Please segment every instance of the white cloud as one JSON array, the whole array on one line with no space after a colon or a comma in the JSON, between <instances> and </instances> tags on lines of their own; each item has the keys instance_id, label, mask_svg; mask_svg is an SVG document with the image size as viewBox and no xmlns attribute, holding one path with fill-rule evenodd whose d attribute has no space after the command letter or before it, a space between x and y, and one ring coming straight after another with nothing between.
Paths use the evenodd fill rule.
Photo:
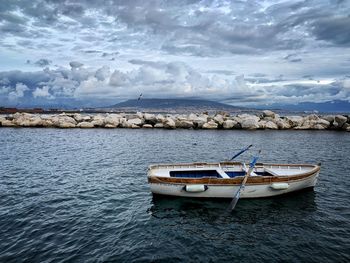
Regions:
<instances>
[{"instance_id":1,"label":"white cloud","mask_svg":"<svg viewBox=\"0 0 350 263\"><path fill-rule=\"evenodd\" d=\"M127 79L127 75L117 70L116 70L111 74L110 78L109 83L111 86L123 86L127 85L128 81Z\"/></svg>"},{"instance_id":2,"label":"white cloud","mask_svg":"<svg viewBox=\"0 0 350 263\"><path fill-rule=\"evenodd\" d=\"M98 80L103 81L110 76L111 72L110 74L110 68L107 66L103 66L103 67L98 69L95 74L95 76Z\"/></svg>"},{"instance_id":3,"label":"white cloud","mask_svg":"<svg viewBox=\"0 0 350 263\"><path fill-rule=\"evenodd\" d=\"M60 68L53 70L47 69L35 72L23 72L19 71L7 72L0 72L0 79L8 79L7 84L0 88L0 98L18 102L35 98L49 98L53 102L65 100L78 100L93 105L96 100L120 101L135 98L141 93L147 98L179 98L188 97L222 101L235 105L246 106L255 106L265 104L280 103L317 102L321 102L339 99L344 100L350 100L350 83L348 78L304 79L306 78L291 79L258 74L256 78L251 75L246 78L241 74L226 74L203 72L182 62L146 61L139 60L135 65L134 69L122 72L121 68L111 69L106 66L95 69L90 67L80 68Z\"/></svg>"},{"instance_id":4,"label":"white cloud","mask_svg":"<svg viewBox=\"0 0 350 263\"><path fill-rule=\"evenodd\" d=\"M23 97L24 96L24 92L29 90L27 86L22 83L17 83L15 89L16 90L11 91L8 95L9 100L12 101L16 100Z\"/></svg>"},{"instance_id":5,"label":"white cloud","mask_svg":"<svg viewBox=\"0 0 350 263\"><path fill-rule=\"evenodd\" d=\"M44 87L40 88L39 87L35 89L32 93L34 98L41 97L43 97L53 99L54 97L50 94L49 89L49 87L47 86L42 86Z\"/></svg>"}]
</instances>

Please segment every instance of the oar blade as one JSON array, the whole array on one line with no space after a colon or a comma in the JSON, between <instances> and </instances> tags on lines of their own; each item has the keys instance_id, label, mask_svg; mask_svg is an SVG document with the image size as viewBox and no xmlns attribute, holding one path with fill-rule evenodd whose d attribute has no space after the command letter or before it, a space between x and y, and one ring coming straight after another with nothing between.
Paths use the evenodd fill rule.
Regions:
<instances>
[{"instance_id":1,"label":"oar blade","mask_svg":"<svg viewBox=\"0 0 350 263\"><path fill-rule=\"evenodd\" d=\"M240 190L238 190L238 191L234 197L233 198L229 206L229 210L231 211L235 209L233 208L235 208L240 196Z\"/></svg>"}]
</instances>

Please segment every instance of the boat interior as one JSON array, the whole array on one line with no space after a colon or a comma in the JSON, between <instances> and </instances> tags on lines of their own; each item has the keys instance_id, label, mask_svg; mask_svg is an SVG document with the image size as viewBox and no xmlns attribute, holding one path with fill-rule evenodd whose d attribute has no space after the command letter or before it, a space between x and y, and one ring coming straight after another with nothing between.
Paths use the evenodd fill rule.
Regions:
<instances>
[{"instance_id":1,"label":"boat interior","mask_svg":"<svg viewBox=\"0 0 350 263\"><path fill-rule=\"evenodd\" d=\"M222 162L220 163L203 163L181 164L175 164L171 165L163 164L150 166L149 171L149 175L164 177L187 178L232 178L241 176L244 176L248 170L249 164L237 162ZM250 176L289 176L301 174L309 172L317 167L316 165L302 164L267 164L257 163L254 168Z\"/></svg>"}]
</instances>

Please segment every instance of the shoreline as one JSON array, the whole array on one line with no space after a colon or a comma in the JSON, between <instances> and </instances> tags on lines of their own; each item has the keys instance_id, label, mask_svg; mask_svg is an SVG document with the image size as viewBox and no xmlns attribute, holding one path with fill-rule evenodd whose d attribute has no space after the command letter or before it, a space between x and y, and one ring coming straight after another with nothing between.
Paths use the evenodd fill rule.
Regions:
<instances>
[{"instance_id":1,"label":"shoreline","mask_svg":"<svg viewBox=\"0 0 350 263\"><path fill-rule=\"evenodd\" d=\"M245 114L231 115L225 112L222 112L211 115L206 113L198 114L157 114L138 112L136 114L124 113L88 114L72 113L49 114L27 113L17 113L0 116L0 127L31 127L54 128L129 128L133 129L146 128L150 129L154 128L173 129L217 129L232 130L236 129L251 130L262 130L266 129L273 130L337 130L350 132L350 115L320 115L312 114L304 116L281 116L269 110L265 110L258 114Z\"/></svg>"}]
</instances>

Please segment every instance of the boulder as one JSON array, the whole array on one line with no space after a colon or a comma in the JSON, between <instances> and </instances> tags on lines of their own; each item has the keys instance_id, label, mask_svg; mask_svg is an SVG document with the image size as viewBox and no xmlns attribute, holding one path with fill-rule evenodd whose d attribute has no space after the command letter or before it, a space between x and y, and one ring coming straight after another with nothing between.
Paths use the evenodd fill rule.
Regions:
<instances>
[{"instance_id":1,"label":"boulder","mask_svg":"<svg viewBox=\"0 0 350 263\"><path fill-rule=\"evenodd\" d=\"M294 129L307 130L323 130L329 127L330 123L328 121L318 118L320 119L310 119L312 120L304 119L303 125L299 126L294 127Z\"/></svg>"},{"instance_id":2,"label":"boulder","mask_svg":"<svg viewBox=\"0 0 350 263\"><path fill-rule=\"evenodd\" d=\"M242 123L244 120L250 119L255 120L257 123L260 119L259 117L255 115L246 114L242 114L237 116L240 120L241 118Z\"/></svg>"},{"instance_id":3,"label":"boulder","mask_svg":"<svg viewBox=\"0 0 350 263\"><path fill-rule=\"evenodd\" d=\"M301 126L295 127L295 128L303 130L308 130L313 129L313 127L317 124L317 120L309 120L304 118L304 120Z\"/></svg>"},{"instance_id":4,"label":"boulder","mask_svg":"<svg viewBox=\"0 0 350 263\"><path fill-rule=\"evenodd\" d=\"M80 128L94 128L94 125L90 122L81 122L77 124L77 127Z\"/></svg>"},{"instance_id":5,"label":"boulder","mask_svg":"<svg viewBox=\"0 0 350 263\"><path fill-rule=\"evenodd\" d=\"M177 120L175 123L176 127L179 128L188 129L193 128L194 124L193 126L193 122L186 120Z\"/></svg>"},{"instance_id":6,"label":"boulder","mask_svg":"<svg viewBox=\"0 0 350 263\"><path fill-rule=\"evenodd\" d=\"M175 121L173 119L169 117L167 117L164 122L163 124L164 128L169 129L175 129L176 127Z\"/></svg>"},{"instance_id":7,"label":"boulder","mask_svg":"<svg viewBox=\"0 0 350 263\"><path fill-rule=\"evenodd\" d=\"M269 117L265 117L261 120L267 121L265 122L270 121L275 122L276 120L276 118Z\"/></svg>"},{"instance_id":8,"label":"boulder","mask_svg":"<svg viewBox=\"0 0 350 263\"><path fill-rule=\"evenodd\" d=\"M156 123L154 126L154 128L164 128L164 127L163 123Z\"/></svg>"},{"instance_id":9,"label":"boulder","mask_svg":"<svg viewBox=\"0 0 350 263\"><path fill-rule=\"evenodd\" d=\"M136 114L139 119L143 119L144 117L142 112L137 112Z\"/></svg>"},{"instance_id":10,"label":"boulder","mask_svg":"<svg viewBox=\"0 0 350 263\"><path fill-rule=\"evenodd\" d=\"M145 124L141 127L144 128L152 128L154 127L150 124Z\"/></svg>"},{"instance_id":11,"label":"boulder","mask_svg":"<svg viewBox=\"0 0 350 263\"><path fill-rule=\"evenodd\" d=\"M117 126L118 125L108 124L110 123L104 125L106 126L103 127L108 128L116 128Z\"/></svg>"},{"instance_id":12,"label":"boulder","mask_svg":"<svg viewBox=\"0 0 350 263\"><path fill-rule=\"evenodd\" d=\"M295 130L309 130L310 128L310 127L306 125L301 125L303 126L296 126L292 128Z\"/></svg>"},{"instance_id":13,"label":"boulder","mask_svg":"<svg viewBox=\"0 0 350 263\"><path fill-rule=\"evenodd\" d=\"M47 118L43 119L42 120L42 127L54 127L54 124L51 119L45 119Z\"/></svg>"},{"instance_id":14,"label":"boulder","mask_svg":"<svg viewBox=\"0 0 350 263\"><path fill-rule=\"evenodd\" d=\"M76 126L76 125L70 122L60 122L58 127L61 128L75 128Z\"/></svg>"},{"instance_id":15,"label":"boulder","mask_svg":"<svg viewBox=\"0 0 350 263\"><path fill-rule=\"evenodd\" d=\"M42 127L43 125L42 126L42 121L40 117L38 116L32 116L31 118L23 121L18 125L25 127Z\"/></svg>"},{"instance_id":16,"label":"boulder","mask_svg":"<svg viewBox=\"0 0 350 263\"><path fill-rule=\"evenodd\" d=\"M1 126L6 127L15 127L16 125L13 121L5 119L1 121Z\"/></svg>"},{"instance_id":17,"label":"boulder","mask_svg":"<svg viewBox=\"0 0 350 263\"><path fill-rule=\"evenodd\" d=\"M225 120L223 123L223 128L226 129L232 129L237 123L236 121L232 120L228 119L230 120Z\"/></svg>"},{"instance_id":18,"label":"boulder","mask_svg":"<svg viewBox=\"0 0 350 263\"><path fill-rule=\"evenodd\" d=\"M317 124L317 123L311 127L313 128L311 129L318 130L322 130L326 129L325 126L324 126L320 124Z\"/></svg>"},{"instance_id":19,"label":"boulder","mask_svg":"<svg viewBox=\"0 0 350 263\"><path fill-rule=\"evenodd\" d=\"M253 118L249 118L247 119L242 119L241 125L243 129L245 129L254 130L259 128L258 120Z\"/></svg>"},{"instance_id":20,"label":"boulder","mask_svg":"<svg viewBox=\"0 0 350 263\"><path fill-rule=\"evenodd\" d=\"M55 126L61 128L71 128L75 127L77 123L75 119L66 115L61 115L57 117L59 118L52 118L53 124Z\"/></svg>"},{"instance_id":21,"label":"boulder","mask_svg":"<svg viewBox=\"0 0 350 263\"><path fill-rule=\"evenodd\" d=\"M320 125L324 127L324 129L328 129L330 126L332 124L328 121L324 119L319 118L321 119L317 120L317 121L316 125Z\"/></svg>"},{"instance_id":22,"label":"boulder","mask_svg":"<svg viewBox=\"0 0 350 263\"><path fill-rule=\"evenodd\" d=\"M109 116L108 114L104 120L105 126L105 128L108 124L109 125L115 128L116 126L117 128L120 122L121 116L117 114L109 114Z\"/></svg>"},{"instance_id":23,"label":"boulder","mask_svg":"<svg viewBox=\"0 0 350 263\"><path fill-rule=\"evenodd\" d=\"M236 122L240 125L242 121L242 119L240 117L236 116L232 117L231 119Z\"/></svg>"},{"instance_id":24,"label":"boulder","mask_svg":"<svg viewBox=\"0 0 350 263\"><path fill-rule=\"evenodd\" d=\"M120 121L120 127L125 128L131 128L132 126L132 124L128 122L126 118L121 118Z\"/></svg>"},{"instance_id":25,"label":"boulder","mask_svg":"<svg viewBox=\"0 0 350 263\"><path fill-rule=\"evenodd\" d=\"M135 119L140 117L136 114L126 114L125 116L126 120Z\"/></svg>"},{"instance_id":26,"label":"boulder","mask_svg":"<svg viewBox=\"0 0 350 263\"><path fill-rule=\"evenodd\" d=\"M267 121L264 128L266 129L270 129L277 130L279 128L277 124L271 121Z\"/></svg>"},{"instance_id":27,"label":"boulder","mask_svg":"<svg viewBox=\"0 0 350 263\"><path fill-rule=\"evenodd\" d=\"M93 127L103 127L105 124L105 120L104 116L100 115L97 115L93 116L91 123L95 126Z\"/></svg>"},{"instance_id":28,"label":"boulder","mask_svg":"<svg viewBox=\"0 0 350 263\"><path fill-rule=\"evenodd\" d=\"M350 132L350 124L346 123L347 124L345 128L345 129L344 128L345 124L343 127L344 131L345 130L345 131Z\"/></svg>"},{"instance_id":29,"label":"boulder","mask_svg":"<svg viewBox=\"0 0 350 263\"><path fill-rule=\"evenodd\" d=\"M268 122L264 119L263 119L258 122L259 128L260 129L265 129L266 127L266 123Z\"/></svg>"},{"instance_id":30,"label":"boulder","mask_svg":"<svg viewBox=\"0 0 350 263\"><path fill-rule=\"evenodd\" d=\"M224 121L224 117L220 114L219 114L215 116L213 120L220 125L223 125Z\"/></svg>"},{"instance_id":31,"label":"boulder","mask_svg":"<svg viewBox=\"0 0 350 263\"><path fill-rule=\"evenodd\" d=\"M148 124L152 124L153 125L157 123L157 118L154 114L150 114L146 113L144 115L145 122Z\"/></svg>"},{"instance_id":32,"label":"boulder","mask_svg":"<svg viewBox=\"0 0 350 263\"><path fill-rule=\"evenodd\" d=\"M264 119L266 117L275 118L275 113L273 111L267 110L265 110L262 112L263 114Z\"/></svg>"},{"instance_id":33,"label":"boulder","mask_svg":"<svg viewBox=\"0 0 350 263\"><path fill-rule=\"evenodd\" d=\"M212 120L208 122L203 124L202 128L205 129L216 129L218 128L218 124L214 121Z\"/></svg>"},{"instance_id":34,"label":"boulder","mask_svg":"<svg viewBox=\"0 0 350 263\"><path fill-rule=\"evenodd\" d=\"M335 117L334 115L324 115L326 116L322 116L322 119L326 120L330 123L332 123L334 121Z\"/></svg>"},{"instance_id":35,"label":"boulder","mask_svg":"<svg viewBox=\"0 0 350 263\"><path fill-rule=\"evenodd\" d=\"M130 119L127 121L131 126L135 125L133 126L142 126L144 122L143 119L137 118L133 118L135 119Z\"/></svg>"},{"instance_id":36,"label":"boulder","mask_svg":"<svg viewBox=\"0 0 350 263\"><path fill-rule=\"evenodd\" d=\"M159 114L156 116L156 118L157 122L162 123L165 121L165 117L163 115Z\"/></svg>"},{"instance_id":37,"label":"boulder","mask_svg":"<svg viewBox=\"0 0 350 263\"><path fill-rule=\"evenodd\" d=\"M86 116L82 116L82 120L78 122L84 121L85 122L91 121L92 117L88 115L84 115Z\"/></svg>"},{"instance_id":38,"label":"boulder","mask_svg":"<svg viewBox=\"0 0 350 263\"><path fill-rule=\"evenodd\" d=\"M292 125L290 123L288 120L289 119L283 119L279 118L277 119L276 119L274 123L277 125L278 129L284 130L285 129L290 129Z\"/></svg>"},{"instance_id":39,"label":"boulder","mask_svg":"<svg viewBox=\"0 0 350 263\"><path fill-rule=\"evenodd\" d=\"M26 113L16 113L12 116L14 117L13 122L15 125L25 127L37 127L42 126L42 120L40 116L38 115L34 115Z\"/></svg>"},{"instance_id":40,"label":"boulder","mask_svg":"<svg viewBox=\"0 0 350 263\"><path fill-rule=\"evenodd\" d=\"M350 124L349 123L345 123L342 127L342 130L349 131L350 129Z\"/></svg>"},{"instance_id":41,"label":"boulder","mask_svg":"<svg viewBox=\"0 0 350 263\"><path fill-rule=\"evenodd\" d=\"M310 114L312 115L309 115L305 117L304 116L304 121L311 120L309 121L314 120L318 120L319 118L319 116L315 114Z\"/></svg>"},{"instance_id":42,"label":"boulder","mask_svg":"<svg viewBox=\"0 0 350 263\"><path fill-rule=\"evenodd\" d=\"M204 124L208 122L208 115L207 115L201 114L203 115L197 116L193 119L191 117L191 121L193 122L195 128L202 128Z\"/></svg>"},{"instance_id":43,"label":"boulder","mask_svg":"<svg viewBox=\"0 0 350 263\"><path fill-rule=\"evenodd\" d=\"M342 127L347 121L347 117L346 117L342 115L336 115L334 119L333 126L336 128L342 128Z\"/></svg>"},{"instance_id":44,"label":"boulder","mask_svg":"<svg viewBox=\"0 0 350 263\"><path fill-rule=\"evenodd\" d=\"M83 120L83 116L81 114L77 113L76 112L73 116L74 119L78 122L84 121Z\"/></svg>"},{"instance_id":45,"label":"boulder","mask_svg":"<svg viewBox=\"0 0 350 263\"><path fill-rule=\"evenodd\" d=\"M193 121L197 119L199 117L195 114L192 113L188 115L187 119L191 121Z\"/></svg>"},{"instance_id":46,"label":"boulder","mask_svg":"<svg viewBox=\"0 0 350 263\"><path fill-rule=\"evenodd\" d=\"M304 118L300 116L288 116L284 118L286 119L284 120L288 120L288 121L291 126L291 127L295 127L302 126L303 122L304 122Z\"/></svg>"}]
</instances>

